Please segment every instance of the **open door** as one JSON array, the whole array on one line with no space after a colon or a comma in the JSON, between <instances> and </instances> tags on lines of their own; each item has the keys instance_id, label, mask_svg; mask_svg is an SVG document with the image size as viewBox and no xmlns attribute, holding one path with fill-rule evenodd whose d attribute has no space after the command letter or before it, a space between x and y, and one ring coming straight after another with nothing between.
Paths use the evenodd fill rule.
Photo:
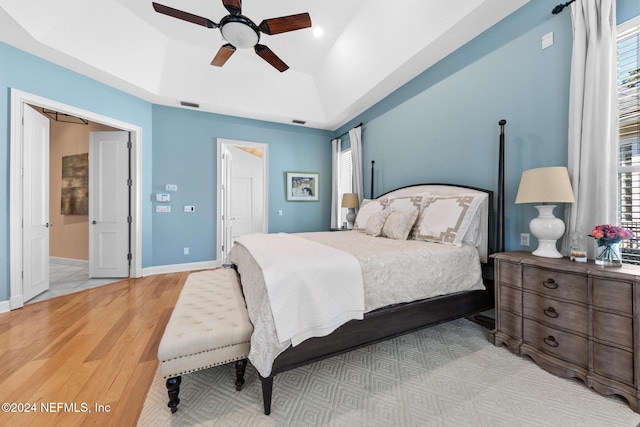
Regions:
<instances>
[{"instance_id":1,"label":"open door","mask_svg":"<svg viewBox=\"0 0 640 427\"><path fill-rule=\"evenodd\" d=\"M219 186L218 191L219 215L219 227L220 257L224 260L234 241L242 235L260 232L264 233L268 232L267 209L267 145L260 143L219 139L218 144Z\"/></svg>"},{"instance_id":2,"label":"open door","mask_svg":"<svg viewBox=\"0 0 640 427\"><path fill-rule=\"evenodd\" d=\"M28 301L43 292L49 289L49 229L50 225L49 220L49 119L25 104L24 109L23 152L24 159L23 182L23 256L24 261L23 272L23 289L24 301Z\"/></svg>"},{"instance_id":3,"label":"open door","mask_svg":"<svg viewBox=\"0 0 640 427\"><path fill-rule=\"evenodd\" d=\"M91 132L89 154L89 277L94 278L122 278L129 277L130 261L130 189L132 183L130 177L130 154L129 131L110 131L108 132Z\"/></svg>"}]
</instances>

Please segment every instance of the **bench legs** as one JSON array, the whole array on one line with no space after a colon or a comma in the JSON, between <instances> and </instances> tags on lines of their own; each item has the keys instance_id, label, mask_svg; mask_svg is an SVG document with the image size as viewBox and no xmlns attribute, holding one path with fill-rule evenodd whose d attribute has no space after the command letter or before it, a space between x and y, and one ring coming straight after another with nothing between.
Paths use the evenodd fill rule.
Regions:
<instances>
[{"instance_id":1,"label":"bench legs","mask_svg":"<svg viewBox=\"0 0 640 427\"><path fill-rule=\"evenodd\" d=\"M236 379L235 383L237 392L238 391L240 391L245 381L244 378L245 373L247 364L247 359L242 359L237 361L236 361L235 365L236 371Z\"/></svg>"},{"instance_id":2,"label":"bench legs","mask_svg":"<svg viewBox=\"0 0 640 427\"><path fill-rule=\"evenodd\" d=\"M177 407L180 402L179 395L181 380L181 376L168 378L166 382L166 386L168 393L169 401L167 406L170 408L172 413L176 412L178 408ZM244 379L247 363L247 359L242 359L235 362L236 376L235 386L237 391L240 391L245 381Z\"/></svg>"},{"instance_id":3,"label":"bench legs","mask_svg":"<svg viewBox=\"0 0 640 427\"><path fill-rule=\"evenodd\" d=\"M172 377L167 379L166 384L169 399L168 406L171 410L172 414L176 412L178 408L177 407L180 401L178 397L181 381L181 375L176 377Z\"/></svg>"},{"instance_id":4,"label":"bench legs","mask_svg":"<svg viewBox=\"0 0 640 427\"><path fill-rule=\"evenodd\" d=\"M273 375L265 378L261 376L260 377L262 385L262 389L264 410L264 415L269 415L271 411L272 390L273 386Z\"/></svg>"}]
</instances>

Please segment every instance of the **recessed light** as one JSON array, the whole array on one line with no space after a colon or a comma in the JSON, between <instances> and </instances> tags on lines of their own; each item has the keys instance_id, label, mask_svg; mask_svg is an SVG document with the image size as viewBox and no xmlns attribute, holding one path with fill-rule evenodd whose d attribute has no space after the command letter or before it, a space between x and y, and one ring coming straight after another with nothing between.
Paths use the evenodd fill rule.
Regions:
<instances>
[{"instance_id":1,"label":"recessed light","mask_svg":"<svg viewBox=\"0 0 640 427\"><path fill-rule=\"evenodd\" d=\"M323 35L323 31L322 27L314 27L313 34L317 39Z\"/></svg>"}]
</instances>

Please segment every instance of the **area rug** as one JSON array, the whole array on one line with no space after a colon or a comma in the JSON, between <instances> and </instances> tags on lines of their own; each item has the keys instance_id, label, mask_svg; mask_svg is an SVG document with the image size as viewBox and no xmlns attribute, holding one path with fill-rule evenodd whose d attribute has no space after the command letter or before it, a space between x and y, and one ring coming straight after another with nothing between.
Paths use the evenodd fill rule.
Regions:
<instances>
[{"instance_id":1,"label":"area rug","mask_svg":"<svg viewBox=\"0 0 640 427\"><path fill-rule=\"evenodd\" d=\"M167 405L168 399L163 379L157 374L150 389L139 420L139 426L369 426L598 426L639 426L640 415L632 411L624 401L615 397L604 397L587 388L578 380L561 379L543 370L531 361L489 343L487 330L467 320L460 319L399 337L277 375L274 380L272 411L270 416L263 415L261 388L258 374L249 363L244 388L238 392L234 388L235 373L232 365L213 368L183 376L178 411L172 415Z\"/></svg>"}]
</instances>

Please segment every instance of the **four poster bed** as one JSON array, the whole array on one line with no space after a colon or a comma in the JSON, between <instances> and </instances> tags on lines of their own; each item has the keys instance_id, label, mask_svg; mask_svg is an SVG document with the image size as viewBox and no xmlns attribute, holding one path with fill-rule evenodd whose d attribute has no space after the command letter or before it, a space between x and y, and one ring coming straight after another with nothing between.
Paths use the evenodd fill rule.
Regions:
<instances>
[{"instance_id":1,"label":"four poster bed","mask_svg":"<svg viewBox=\"0 0 640 427\"><path fill-rule=\"evenodd\" d=\"M501 120L499 165L497 239L493 227L493 192L475 187L443 184L420 184L401 188L363 202L353 231L248 236L238 239L225 262L233 265L239 274L250 319L254 326L249 359L261 376L265 415L270 413L274 377L281 372L436 324L477 314L494 307L493 270L489 254L503 249L503 151L505 122Z\"/></svg>"}]
</instances>

